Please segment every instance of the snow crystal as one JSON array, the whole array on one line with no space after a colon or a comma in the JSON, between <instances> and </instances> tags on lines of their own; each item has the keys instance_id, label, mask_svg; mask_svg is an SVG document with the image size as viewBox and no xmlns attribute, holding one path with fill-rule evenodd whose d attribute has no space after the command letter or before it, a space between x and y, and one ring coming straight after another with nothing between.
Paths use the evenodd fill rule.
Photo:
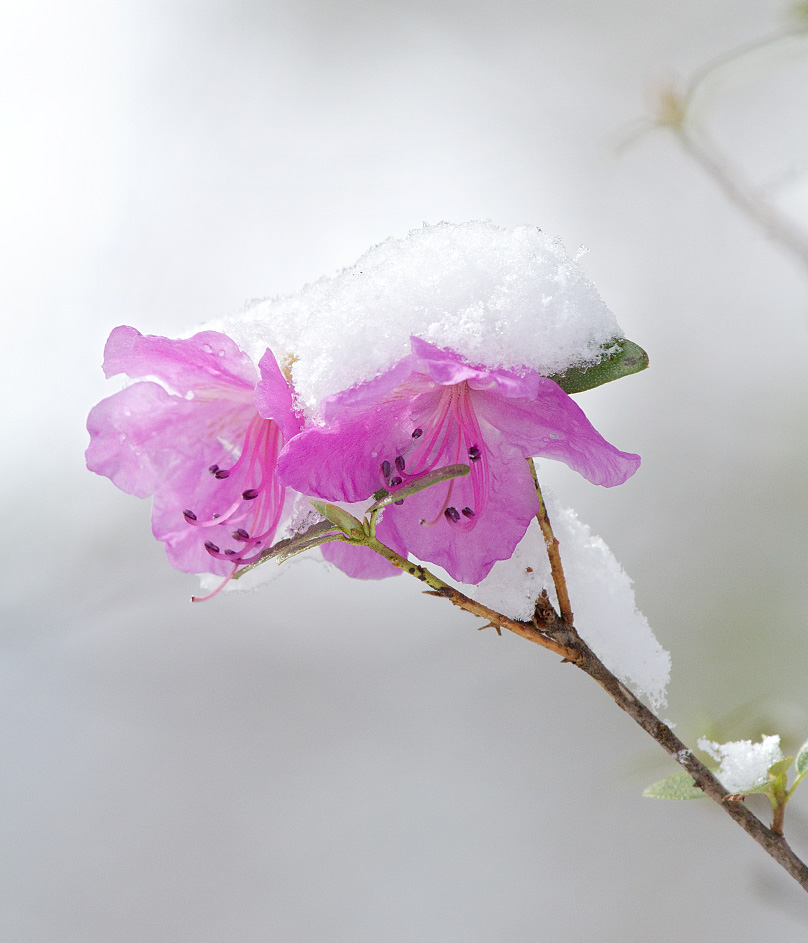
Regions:
<instances>
[{"instance_id":1,"label":"snow crystal","mask_svg":"<svg viewBox=\"0 0 808 943\"><path fill-rule=\"evenodd\" d=\"M306 286L295 295L256 302L237 318L226 321L224 328L257 363L267 346L273 350L279 361L289 363L300 403L308 413L316 415L321 398L379 375L409 352L411 334L456 351L475 364L519 369L529 367L549 376L572 365L598 362L614 340L623 336L617 322L578 263L569 257L560 241L529 225L504 230L489 221L427 225L400 239L391 238L369 250L350 268Z\"/></svg>"},{"instance_id":2,"label":"snow crystal","mask_svg":"<svg viewBox=\"0 0 808 943\"><path fill-rule=\"evenodd\" d=\"M559 546L576 627L581 636L610 670L637 694L648 698L655 712L666 704L666 688L670 675L670 655L657 641L645 617L637 610L631 581L603 540L591 534L589 527L579 521L574 511L562 508L551 496L545 496L549 515ZM485 604L514 618L525 620L532 616L535 600L545 587L553 602L557 604L544 540L538 525L534 520L511 559L495 564L489 576L477 586L474 597Z\"/></svg>"},{"instance_id":3,"label":"snow crystal","mask_svg":"<svg viewBox=\"0 0 808 943\"><path fill-rule=\"evenodd\" d=\"M723 743L712 742L703 737L698 740L698 747L720 762L720 766L715 775L725 788L732 793L746 792L767 781L769 767L783 758L778 735L762 737L760 744L747 740Z\"/></svg>"}]
</instances>

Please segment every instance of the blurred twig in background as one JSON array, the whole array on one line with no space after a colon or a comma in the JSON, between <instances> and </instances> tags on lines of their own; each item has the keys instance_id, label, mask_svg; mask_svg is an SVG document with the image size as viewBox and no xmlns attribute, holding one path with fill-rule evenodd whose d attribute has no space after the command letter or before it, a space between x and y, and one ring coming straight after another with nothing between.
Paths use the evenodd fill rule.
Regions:
<instances>
[{"instance_id":1,"label":"blurred twig in background","mask_svg":"<svg viewBox=\"0 0 808 943\"><path fill-rule=\"evenodd\" d=\"M808 3L803 0L791 8L788 22L782 29L768 36L746 43L715 58L697 70L681 91L670 82L658 89L651 106L652 115L631 128L622 142L623 148L633 143L646 132L659 128L671 131L684 151L708 174L730 201L773 240L808 268L808 232L781 212L765 188L754 184L743 171L716 142L696 116L698 101L717 86L732 71L757 59L769 66L785 57L808 55Z\"/></svg>"}]
</instances>

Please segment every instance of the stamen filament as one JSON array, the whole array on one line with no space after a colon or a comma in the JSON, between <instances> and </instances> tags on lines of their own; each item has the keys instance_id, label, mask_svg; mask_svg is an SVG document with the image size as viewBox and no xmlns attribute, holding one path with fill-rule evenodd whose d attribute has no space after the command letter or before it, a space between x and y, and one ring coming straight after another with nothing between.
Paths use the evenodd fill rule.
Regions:
<instances>
[{"instance_id":1,"label":"stamen filament","mask_svg":"<svg viewBox=\"0 0 808 943\"><path fill-rule=\"evenodd\" d=\"M263 419L256 414L247 427L239 457L228 471L212 465L209 470L217 480L228 481L231 488L236 487L241 492L224 513L214 513L208 520L199 520L197 514L189 509L184 512L185 521L192 526L210 528L220 524L224 529L215 532L217 541L205 540L205 548L211 557L232 564L233 569L216 590L204 597L194 597L194 601L205 601L220 592L240 567L257 561L274 537L283 508L285 489L278 479L276 473L277 460L282 444L280 429L274 421ZM226 545L233 542L237 543L235 547Z\"/></svg>"},{"instance_id":2,"label":"stamen filament","mask_svg":"<svg viewBox=\"0 0 808 943\"><path fill-rule=\"evenodd\" d=\"M396 475L389 479L394 467L389 460L383 461L380 468L387 486L393 490L419 476L428 473L438 466L466 462L470 465L471 504L465 506L461 512L454 506L453 497L463 486L459 479L448 480L443 502L432 520L421 520L422 526L435 526L443 520L465 531L472 530L487 506L490 487L488 453L474 408L472 392L466 382L444 387L428 418L421 421L412 433L412 439L417 443L412 452L396 455L394 461Z\"/></svg>"}]
</instances>

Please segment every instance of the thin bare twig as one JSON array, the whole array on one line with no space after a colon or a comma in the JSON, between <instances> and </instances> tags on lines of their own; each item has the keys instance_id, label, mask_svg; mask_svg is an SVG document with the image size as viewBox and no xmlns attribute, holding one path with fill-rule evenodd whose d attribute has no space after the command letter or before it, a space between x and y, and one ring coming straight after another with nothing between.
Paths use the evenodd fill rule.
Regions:
<instances>
[{"instance_id":1,"label":"thin bare twig","mask_svg":"<svg viewBox=\"0 0 808 943\"><path fill-rule=\"evenodd\" d=\"M778 826L782 829L782 822L774 821L774 828L767 828L742 802L726 802L728 792L682 741L611 673L580 637L578 643L569 647L576 647L583 657L574 663L598 683L616 703L688 772L702 791L714 801L808 892L808 866L795 854L782 834L775 831Z\"/></svg>"},{"instance_id":2,"label":"thin bare twig","mask_svg":"<svg viewBox=\"0 0 808 943\"><path fill-rule=\"evenodd\" d=\"M733 167L727 157L721 153L703 130L697 135L682 124L677 128L672 128L681 147L713 180L729 200L751 220L758 225L769 238L789 251L804 265L808 268L808 234L780 212L761 190L745 179L738 168Z\"/></svg>"},{"instance_id":3,"label":"thin bare twig","mask_svg":"<svg viewBox=\"0 0 808 943\"><path fill-rule=\"evenodd\" d=\"M599 684L619 707L624 711L691 775L697 786L716 803L808 892L808 866L795 854L782 834L782 814L778 817L776 809L772 828L768 827L741 802L727 801L729 794L713 774L673 732L668 725L663 722L610 671L580 636L573 625L557 540L554 535L541 494L534 464L529 461L541 506L539 521L546 541L558 598L566 600L568 617L557 614L544 590L537 601L533 618L530 623L512 619L477 602L438 578L423 566L412 563L373 537L363 542L397 567L430 587L429 593L446 599L469 613L483 618L499 631L504 628L561 656L565 662L573 663Z\"/></svg>"},{"instance_id":4,"label":"thin bare twig","mask_svg":"<svg viewBox=\"0 0 808 943\"><path fill-rule=\"evenodd\" d=\"M474 615L485 619L497 629L506 629L559 655L565 660L577 660L580 656L577 650L568 647L561 642L544 634L540 626L534 621L528 622L512 619L470 598L454 587L441 580L422 565L411 562L383 544L376 537L368 537L363 544L379 553L395 566L430 587L428 593L447 599L454 605Z\"/></svg>"},{"instance_id":5,"label":"thin bare twig","mask_svg":"<svg viewBox=\"0 0 808 943\"><path fill-rule=\"evenodd\" d=\"M745 178L744 174L714 142L706 131L695 119L696 100L707 85L724 69L766 49L772 49L783 43L801 39L799 31L785 29L767 37L752 41L713 59L694 73L682 93L671 87L663 88L658 95L653 120L638 129L639 134L654 127L667 129L673 132L682 149L709 175L726 197L769 237L791 253L808 268L808 233L780 211L763 190ZM636 140L638 133L633 133L628 140ZM808 16L803 12L800 17L808 22Z\"/></svg>"},{"instance_id":6,"label":"thin bare twig","mask_svg":"<svg viewBox=\"0 0 808 943\"><path fill-rule=\"evenodd\" d=\"M565 618L561 598L568 599L558 543L547 514L533 460L528 460L541 508L539 519L546 542L562 616L555 613L545 590L536 602L536 619L540 620L545 634L554 636L566 646L578 650L583 657L571 661L600 685L624 711L663 747L692 777L705 794L716 802L808 891L808 868L793 852L783 836L784 803L774 810L773 824L769 829L741 803L726 801L729 794L712 773L673 733L671 729L652 713L600 660L578 634L570 619Z\"/></svg>"},{"instance_id":7,"label":"thin bare twig","mask_svg":"<svg viewBox=\"0 0 808 943\"><path fill-rule=\"evenodd\" d=\"M533 458L527 459L539 502L540 508L536 516L546 544L552 575L561 614L564 623L569 626L573 626L573 616L559 550L559 544L553 532L546 509Z\"/></svg>"}]
</instances>

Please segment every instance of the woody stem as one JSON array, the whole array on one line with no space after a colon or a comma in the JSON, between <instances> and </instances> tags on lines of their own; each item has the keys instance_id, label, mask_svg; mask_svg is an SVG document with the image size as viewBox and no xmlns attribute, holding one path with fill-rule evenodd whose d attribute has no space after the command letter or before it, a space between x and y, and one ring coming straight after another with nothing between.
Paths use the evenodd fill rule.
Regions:
<instances>
[{"instance_id":1,"label":"woody stem","mask_svg":"<svg viewBox=\"0 0 808 943\"><path fill-rule=\"evenodd\" d=\"M533 458L528 458L527 461L530 469L539 503L539 510L536 516L544 538L550 563L552 576L558 600L560 613L564 624L571 628L573 624L573 616L559 550L559 544L552 529L539 483Z\"/></svg>"}]
</instances>

